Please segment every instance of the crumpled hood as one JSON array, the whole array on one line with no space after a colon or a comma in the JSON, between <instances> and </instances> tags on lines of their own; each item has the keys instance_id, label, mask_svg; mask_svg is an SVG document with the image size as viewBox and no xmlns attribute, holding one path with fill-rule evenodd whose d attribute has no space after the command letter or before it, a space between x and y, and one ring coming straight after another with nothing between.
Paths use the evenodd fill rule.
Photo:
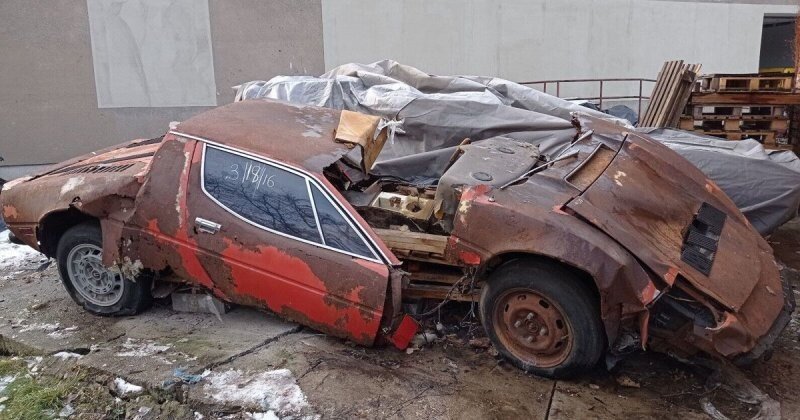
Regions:
<instances>
[{"instance_id":1,"label":"crumpled hood","mask_svg":"<svg viewBox=\"0 0 800 420\"><path fill-rule=\"evenodd\" d=\"M656 274L671 285L679 274L696 288L731 309L738 310L750 296L754 287L763 276L777 276L775 264L760 264L765 258L772 259L770 247L751 226L727 196L690 163L665 146L640 134L617 131L618 136L628 135L624 144L603 174L581 195L570 202L567 206L618 241ZM684 252L686 239L691 226L703 225L697 221L701 206L712 208L711 212L724 219L718 233L709 233L704 241L710 239L712 243L707 248L716 248L709 266L705 269ZM595 126L595 131L603 129Z\"/></svg>"},{"instance_id":2,"label":"crumpled hood","mask_svg":"<svg viewBox=\"0 0 800 420\"><path fill-rule=\"evenodd\" d=\"M85 212L99 217L111 213L121 205L118 198L123 197L127 199L124 204L132 204L155 151L160 145L160 138L150 140L138 140L98 151L57 164L38 174L13 180L4 185L0 199L4 218L12 227L16 224L36 224L43 217L53 211L67 208L71 206L80 208Z\"/></svg>"}]
</instances>

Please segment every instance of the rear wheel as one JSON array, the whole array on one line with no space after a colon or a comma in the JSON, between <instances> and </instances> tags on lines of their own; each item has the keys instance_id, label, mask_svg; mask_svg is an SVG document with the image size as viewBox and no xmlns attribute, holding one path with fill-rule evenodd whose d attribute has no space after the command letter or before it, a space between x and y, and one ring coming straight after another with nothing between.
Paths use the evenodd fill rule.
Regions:
<instances>
[{"instance_id":1,"label":"rear wheel","mask_svg":"<svg viewBox=\"0 0 800 420\"><path fill-rule=\"evenodd\" d=\"M532 260L515 260L500 266L490 277L483 288L480 307L482 321L488 336L501 354L522 370L542 376L558 378L573 376L593 367L604 353L605 339L596 299L576 275L567 269L551 263Z\"/></svg>"},{"instance_id":2,"label":"rear wheel","mask_svg":"<svg viewBox=\"0 0 800 420\"><path fill-rule=\"evenodd\" d=\"M100 227L92 223L85 223L73 227L66 231L59 241L56 256L61 279L73 300L91 313L99 315L130 315L135 314L146 308L151 300L150 291L151 279L147 274L141 274L133 279L124 278L122 274L105 267L102 262L102 239Z\"/></svg>"}]
</instances>

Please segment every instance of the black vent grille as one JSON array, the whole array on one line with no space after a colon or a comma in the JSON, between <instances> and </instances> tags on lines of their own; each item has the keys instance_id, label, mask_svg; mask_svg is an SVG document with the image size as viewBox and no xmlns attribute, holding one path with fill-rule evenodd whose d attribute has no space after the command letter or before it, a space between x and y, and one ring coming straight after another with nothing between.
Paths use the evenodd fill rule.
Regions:
<instances>
[{"instance_id":1,"label":"black vent grille","mask_svg":"<svg viewBox=\"0 0 800 420\"><path fill-rule=\"evenodd\" d=\"M76 168L61 172L58 174L73 174L96 173L115 173L122 172L132 167L135 164L131 164L115 165L93 165Z\"/></svg>"},{"instance_id":2,"label":"black vent grille","mask_svg":"<svg viewBox=\"0 0 800 420\"><path fill-rule=\"evenodd\" d=\"M712 268L720 236L727 216L723 212L707 203L703 203L694 218L686 234L681 253L681 259L688 264L702 273L708 276Z\"/></svg>"}]
</instances>

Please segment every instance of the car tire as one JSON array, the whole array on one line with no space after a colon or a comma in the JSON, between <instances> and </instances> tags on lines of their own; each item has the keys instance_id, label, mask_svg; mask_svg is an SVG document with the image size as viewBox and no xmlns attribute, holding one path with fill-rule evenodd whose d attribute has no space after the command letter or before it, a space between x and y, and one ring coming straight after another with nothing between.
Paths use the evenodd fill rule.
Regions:
<instances>
[{"instance_id":1,"label":"car tire","mask_svg":"<svg viewBox=\"0 0 800 420\"><path fill-rule=\"evenodd\" d=\"M121 274L113 272L102 265L102 238L100 226L95 223L83 223L67 230L60 239L57 247L56 258L61 279L72 299L90 313L102 316L121 316L137 314L148 307L151 302L151 284L152 278L147 272L140 273L133 279L124 278Z\"/></svg>"},{"instance_id":2,"label":"car tire","mask_svg":"<svg viewBox=\"0 0 800 420\"><path fill-rule=\"evenodd\" d=\"M479 308L482 322L488 336L499 353L517 367L532 374L552 378L569 378L593 368L604 354L606 340L597 299L580 278L564 267L545 261L519 259L505 263L492 272L483 287Z\"/></svg>"}]
</instances>

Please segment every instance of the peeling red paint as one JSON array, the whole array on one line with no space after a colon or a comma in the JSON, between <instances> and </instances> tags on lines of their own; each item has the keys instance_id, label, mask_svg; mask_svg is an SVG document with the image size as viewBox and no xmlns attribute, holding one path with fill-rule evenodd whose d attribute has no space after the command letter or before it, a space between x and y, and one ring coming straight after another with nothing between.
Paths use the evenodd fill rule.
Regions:
<instances>
[{"instance_id":1,"label":"peeling red paint","mask_svg":"<svg viewBox=\"0 0 800 420\"><path fill-rule=\"evenodd\" d=\"M459 260L465 263L463 264L476 266L481 264L481 259L480 255L474 252L466 251L459 251Z\"/></svg>"},{"instance_id":2,"label":"peeling red paint","mask_svg":"<svg viewBox=\"0 0 800 420\"><path fill-rule=\"evenodd\" d=\"M339 325L351 334L354 341L367 345L372 344L379 328L382 312L371 308L358 307L352 303L359 301L358 290L352 291L349 297L333 297L343 303L341 307L329 304L324 297L329 294L324 282L317 277L303 260L289 255L273 247L260 246L257 251L244 250L230 243L221 255L230 262L231 276L235 279L237 291L265 302L271 311L291 317L295 313L301 313L307 318L302 321L322 330L329 330L331 325ZM271 272L254 268L270 266Z\"/></svg>"}]
</instances>

